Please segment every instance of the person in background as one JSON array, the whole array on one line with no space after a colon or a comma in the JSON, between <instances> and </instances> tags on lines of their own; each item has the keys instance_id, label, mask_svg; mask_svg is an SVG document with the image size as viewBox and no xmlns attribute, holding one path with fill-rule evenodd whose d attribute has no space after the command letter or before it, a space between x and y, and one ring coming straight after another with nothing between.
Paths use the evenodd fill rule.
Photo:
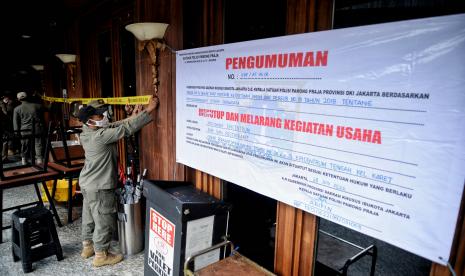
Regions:
<instances>
[{"instance_id":1,"label":"person in background","mask_svg":"<svg viewBox=\"0 0 465 276\"><path fill-rule=\"evenodd\" d=\"M14 109L13 116L13 122L14 130L17 131L21 130L21 135L27 135L32 133L33 124L34 122L34 128L35 134L43 134L44 128L44 109L42 105L38 103L31 102L28 100L28 96L26 92L17 92L17 97L21 104ZM30 155L31 150L29 144L29 139L21 139L21 150L22 164L25 165L27 164L27 159ZM42 138L38 137L34 137L35 144L35 150L36 164L42 164L43 144ZM32 159L31 162L35 162Z\"/></svg>"},{"instance_id":2,"label":"person in background","mask_svg":"<svg viewBox=\"0 0 465 276\"><path fill-rule=\"evenodd\" d=\"M123 260L123 255L109 253L110 242L116 226L116 198L115 191L117 183L118 170L117 163L117 142L126 136L133 134L152 121L150 114L158 106L158 98L152 98L144 111L141 106L136 106L134 111L130 117L113 123L108 122L108 108L102 100L92 101L86 106L81 108L78 113L78 118L83 124L80 140L85 152L85 162L79 178L79 183L83 197L82 228L83 248L80 256L85 259L95 255L92 264L96 267L115 264Z\"/></svg>"},{"instance_id":3,"label":"person in background","mask_svg":"<svg viewBox=\"0 0 465 276\"><path fill-rule=\"evenodd\" d=\"M0 112L0 123L2 139L2 154L1 159L2 157L2 162L7 162L8 160L8 142L6 139L8 138L8 134L6 131L6 130L8 126L8 121L9 121L6 114L2 112Z\"/></svg>"},{"instance_id":4,"label":"person in background","mask_svg":"<svg viewBox=\"0 0 465 276\"><path fill-rule=\"evenodd\" d=\"M11 138L13 135L13 115L14 105L13 101L9 95L3 96L0 104L1 110L1 118L2 122L1 123L3 136L4 140L2 146L2 157L3 161L7 161L10 154L10 156L14 155L13 146L13 141ZM11 140L5 140L9 138Z\"/></svg>"}]
</instances>

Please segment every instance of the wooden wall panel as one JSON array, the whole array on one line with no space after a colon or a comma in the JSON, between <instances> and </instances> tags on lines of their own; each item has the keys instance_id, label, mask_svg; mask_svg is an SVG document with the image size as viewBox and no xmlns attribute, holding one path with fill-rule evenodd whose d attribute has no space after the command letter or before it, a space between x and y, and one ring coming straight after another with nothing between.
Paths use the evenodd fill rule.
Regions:
<instances>
[{"instance_id":1,"label":"wooden wall panel","mask_svg":"<svg viewBox=\"0 0 465 276\"><path fill-rule=\"evenodd\" d=\"M311 214L278 201L277 212L277 219L275 257L275 272L279 275L311 275L313 271L314 259L315 256L314 251L316 245L317 233L318 229L317 222L317 217ZM288 0L286 24L286 34L293 34L330 29L332 20L332 1L319 0Z\"/></svg>"},{"instance_id":2,"label":"wooden wall panel","mask_svg":"<svg viewBox=\"0 0 465 276\"><path fill-rule=\"evenodd\" d=\"M171 121L173 118L168 116L173 113L170 112L171 106L171 101L170 103L171 95L176 92L172 90L171 81L171 57L170 59L171 53L167 50L166 50L160 54L160 66L163 65L160 69L159 74L160 79L164 81L159 84L160 105L158 109L158 115L156 120L158 145L159 145L158 151L159 165L159 174L158 178L167 180L173 178L174 169L173 164L169 164L168 161L170 155L174 148L171 137L168 137L169 128L171 128Z\"/></svg>"},{"instance_id":3,"label":"wooden wall panel","mask_svg":"<svg viewBox=\"0 0 465 276\"><path fill-rule=\"evenodd\" d=\"M315 24L315 29L319 31L324 30L328 30L333 28L333 13L334 9L332 0L319 0L321 1L317 1L315 9L316 9L316 12L315 17L316 15Z\"/></svg>"},{"instance_id":4,"label":"wooden wall panel","mask_svg":"<svg viewBox=\"0 0 465 276\"><path fill-rule=\"evenodd\" d=\"M287 34L296 34L317 31L332 29L333 1L329 0L287 0L287 8L286 31Z\"/></svg>"},{"instance_id":5,"label":"wooden wall panel","mask_svg":"<svg viewBox=\"0 0 465 276\"><path fill-rule=\"evenodd\" d=\"M224 0L203 0L202 21L203 21L202 32L202 46L208 46L220 44L224 42L223 14L224 6Z\"/></svg>"},{"instance_id":6,"label":"wooden wall panel","mask_svg":"<svg viewBox=\"0 0 465 276\"><path fill-rule=\"evenodd\" d=\"M221 199L222 197L222 180L218 178L198 170L194 170L195 172L195 177L193 181L197 189L209 194L216 198Z\"/></svg>"},{"instance_id":7,"label":"wooden wall panel","mask_svg":"<svg viewBox=\"0 0 465 276\"><path fill-rule=\"evenodd\" d=\"M160 53L158 60L158 72L159 84L158 88L159 100L159 106L154 115L154 122L142 130L140 137L140 152L141 168L148 168L148 177L153 179L174 180L184 180L184 168L175 162L175 55L167 48ZM167 44L176 49L180 49L182 45L182 0L171 1L167 0L162 1L136 0L135 18L135 22L142 22L146 21L155 22L164 22L170 24L167 30L165 37ZM136 50L136 73L137 95L150 95L154 93L152 82L152 70L148 53L145 50L140 52Z\"/></svg>"},{"instance_id":8,"label":"wooden wall panel","mask_svg":"<svg viewBox=\"0 0 465 276\"><path fill-rule=\"evenodd\" d=\"M170 81L171 93L167 93L167 104L169 107L167 111L167 141L171 148L167 150L168 154L166 161L168 165L168 174L170 175L169 179L176 180L185 180L184 167L183 165L176 163L176 57L175 53L170 53L166 62L170 62L169 70L167 72ZM172 49L182 49L183 39L183 20L182 5L181 1L176 4L170 6L169 13L172 18L177 18L170 23L171 31L166 36L166 40ZM170 49L166 49L167 52L170 52Z\"/></svg>"},{"instance_id":9,"label":"wooden wall panel","mask_svg":"<svg viewBox=\"0 0 465 276\"><path fill-rule=\"evenodd\" d=\"M97 44L98 46L97 34L95 31L96 21L92 16L82 17L80 28L80 35L81 39L80 44L81 44L80 51L81 58L80 59L80 65L82 80L82 97L96 97L100 96L100 77L98 63L98 53Z\"/></svg>"},{"instance_id":10,"label":"wooden wall panel","mask_svg":"<svg viewBox=\"0 0 465 276\"><path fill-rule=\"evenodd\" d=\"M275 256L275 272L279 275L311 275L313 269L314 249L314 245L316 241L315 231L317 231L317 220L316 216L310 214L283 203L279 201L277 208L277 220Z\"/></svg>"},{"instance_id":11,"label":"wooden wall panel","mask_svg":"<svg viewBox=\"0 0 465 276\"><path fill-rule=\"evenodd\" d=\"M288 0L287 10L286 31L287 34L295 34L307 32L316 30L315 26L316 18L316 4L317 0Z\"/></svg>"},{"instance_id":12,"label":"wooden wall panel","mask_svg":"<svg viewBox=\"0 0 465 276\"><path fill-rule=\"evenodd\" d=\"M81 57L80 54L80 50L79 39L80 41L79 25L77 21L71 25L69 29L66 33L66 52L71 54L75 54L77 55L75 64L67 64L66 69L67 82L66 86L68 91L68 98L76 97L80 97L82 94L82 82L80 66L80 61Z\"/></svg>"},{"instance_id":13,"label":"wooden wall panel","mask_svg":"<svg viewBox=\"0 0 465 276\"><path fill-rule=\"evenodd\" d=\"M55 97L59 97L59 89L56 85L56 83L55 79L56 79L59 72L56 67L57 61L53 59L48 61L50 62L45 66L45 68L44 72L42 76L44 81L45 89L45 95L48 96Z\"/></svg>"},{"instance_id":14,"label":"wooden wall panel","mask_svg":"<svg viewBox=\"0 0 465 276\"><path fill-rule=\"evenodd\" d=\"M123 79L123 68L121 67L122 61L121 62L120 34L121 20L118 19L122 17L118 13L114 12L112 18L112 19L107 22L110 22L110 26L106 27L111 30L111 47L112 77L113 97L120 97L124 96ZM124 139L118 141L118 162L125 168L128 166L126 156L126 145ZM127 117L124 110L124 106L120 105L113 105L115 120L121 120ZM130 6L128 11L117 11L120 13L131 13Z\"/></svg>"}]
</instances>

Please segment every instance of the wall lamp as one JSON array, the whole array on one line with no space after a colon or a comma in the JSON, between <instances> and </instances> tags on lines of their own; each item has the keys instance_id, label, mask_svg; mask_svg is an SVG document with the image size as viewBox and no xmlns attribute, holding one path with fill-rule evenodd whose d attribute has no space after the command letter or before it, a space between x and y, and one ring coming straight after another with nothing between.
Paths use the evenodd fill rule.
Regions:
<instances>
[{"instance_id":1,"label":"wall lamp","mask_svg":"<svg viewBox=\"0 0 465 276\"><path fill-rule=\"evenodd\" d=\"M173 51L165 42L163 38L165 34L167 28L169 24L163 23L143 22L145 23L135 23L125 26L125 29L132 33L136 38L139 41L138 48L139 51L147 50L151 59L152 73L152 84L154 88L154 93L155 97L158 97L158 78L157 59L159 52L164 50L166 47Z\"/></svg>"},{"instance_id":2,"label":"wall lamp","mask_svg":"<svg viewBox=\"0 0 465 276\"><path fill-rule=\"evenodd\" d=\"M44 65L34 64L36 65L31 65L31 66L34 70L39 71L39 72L44 70Z\"/></svg>"},{"instance_id":3,"label":"wall lamp","mask_svg":"<svg viewBox=\"0 0 465 276\"><path fill-rule=\"evenodd\" d=\"M72 54L56 54L55 56L59 58L67 67L70 72L70 79L72 84L72 88L75 89L75 84L74 73L76 66L75 64L76 60L76 55Z\"/></svg>"}]
</instances>

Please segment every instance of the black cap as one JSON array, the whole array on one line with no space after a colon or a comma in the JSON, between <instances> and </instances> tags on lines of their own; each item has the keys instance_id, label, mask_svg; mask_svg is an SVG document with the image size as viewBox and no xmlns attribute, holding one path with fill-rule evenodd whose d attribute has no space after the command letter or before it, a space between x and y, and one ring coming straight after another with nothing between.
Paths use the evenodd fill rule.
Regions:
<instances>
[{"instance_id":1,"label":"black cap","mask_svg":"<svg viewBox=\"0 0 465 276\"><path fill-rule=\"evenodd\" d=\"M94 100L91 101L86 105L91 106L97 109L100 108L107 107L108 105L107 103L106 105L103 99L98 99Z\"/></svg>"},{"instance_id":2,"label":"black cap","mask_svg":"<svg viewBox=\"0 0 465 276\"><path fill-rule=\"evenodd\" d=\"M77 116L81 122L86 123L91 116L96 115L102 115L108 109L104 108L94 108L93 106L89 105L88 106L82 107L79 111L77 115Z\"/></svg>"}]
</instances>

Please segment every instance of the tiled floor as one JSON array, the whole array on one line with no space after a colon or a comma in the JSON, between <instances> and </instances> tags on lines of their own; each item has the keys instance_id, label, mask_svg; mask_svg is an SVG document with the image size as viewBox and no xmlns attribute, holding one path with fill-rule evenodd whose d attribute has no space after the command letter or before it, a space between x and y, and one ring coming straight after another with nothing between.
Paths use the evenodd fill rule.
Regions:
<instances>
[{"instance_id":1,"label":"tiled floor","mask_svg":"<svg viewBox=\"0 0 465 276\"><path fill-rule=\"evenodd\" d=\"M81 229L81 207L75 207L73 211L74 222L57 229L64 256L64 260L57 262L55 255L33 263L33 272L26 275L52 275L56 276L63 275L143 275L143 252L137 254L132 256L126 256L124 261L116 265L97 268L92 267L92 258L84 260L80 257L81 243L80 233ZM0 244L0 275L24 275L21 262L14 262L11 253L11 244L10 240L11 230L3 230L3 243ZM4 191L4 209L17 204L32 202L38 200L32 185L24 187L9 189ZM67 211L64 205L56 205L62 222L66 224ZM3 214L2 221L4 225L10 224L12 210L11 212ZM117 249L116 242L112 244Z\"/></svg>"}]
</instances>

